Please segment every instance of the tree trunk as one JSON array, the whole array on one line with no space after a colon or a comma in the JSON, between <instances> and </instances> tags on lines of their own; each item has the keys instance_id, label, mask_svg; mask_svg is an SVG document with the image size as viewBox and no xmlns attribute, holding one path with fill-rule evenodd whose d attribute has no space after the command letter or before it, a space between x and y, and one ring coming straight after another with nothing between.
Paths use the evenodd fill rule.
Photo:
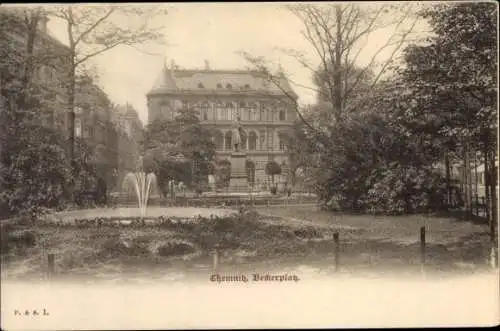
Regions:
<instances>
[{"instance_id":1,"label":"tree trunk","mask_svg":"<svg viewBox=\"0 0 500 331\"><path fill-rule=\"evenodd\" d=\"M449 152L450 151L446 150L445 154L445 158L446 178L447 196L447 200L448 208L452 207L453 208L452 192L451 183L451 172L449 158Z\"/></svg>"},{"instance_id":2,"label":"tree trunk","mask_svg":"<svg viewBox=\"0 0 500 331\"><path fill-rule=\"evenodd\" d=\"M336 14L336 31L335 52L334 75L334 94L335 98L334 103L335 113L337 124L342 113L343 100L342 99L342 47L342 6L337 4L335 10Z\"/></svg>"},{"instance_id":3,"label":"tree trunk","mask_svg":"<svg viewBox=\"0 0 500 331\"><path fill-rule=\"evenodd\" d=\"M464 162L463 171L463 179L462 183L464 198L465 219L467 222L470 218L470 200L468 187L469 177L469 168L468 147L466 143L463 148L463 158Z\"/></svg>"},{"instance_id":4,"label":"tree trunk","mask_svg":"<svg viewBox=\"0 0 500 331\"><path fill-rule=\"evenodd\" d=\"M75 132L74 128L75 116L74 108L75 98L75 84L76 86L75 77L75 68L73 67L70 71L69 75L68 100L68 111L67 115L68 115L67 121L68 147L68 157L71 164L74 160L74 154Z\"/></svg>"},{"instance_id":5,"label":"tree trunk","mask_svg":"<svg viewBox=\"0 0 500 331\"><path fill-rule=\"evenodd\" d=\"M471 159L471 154L470 145L467 141L467 192L467 196L469 199L468 205L469 205L468 217L471 218L473 214L472 205L473 207L472 186L472 180Z\"/></svg>"},{"instance_id":6,"label":"tree trunk","mask_svg":"<svg viewBox=\"0 0 500 331\"><path fill-rule=\"evenodd\" d=\"M25 21L27 28L26 53L21 81L21 87L19 97L17 101L18 106L17 111L20 112L20 118L15 117L18 122L17 124L25 119L28 111L29 105L28 107L29 90L34 71L34 50L37 33L37 28L40 17L40 13L39 10L25 15Z\"/></svg>"},{"instance_id":7,"label":"tree trunk","mask_svg":"<svg viewBox=\"0 0 500 331\"><path fill-rule=\"evenodd\" d=\"M479 180L477 168L478 167L477 156L477 150L474 154L474 176L475 188L474 186L475 194L475 198L476 210L479 217L479 206L478 208L479 199L478 194L479 196L478 183Z\"/></svg>"},{"instance_id":8,"label":"tree trunk","mask_svg":"<svg viewBox=\"0 0 500 331\"><path fill-rule=\"evenodd\" d=\"M495 231L497 219L497 196L496 192L497 180L497 168L495 164L495 153L492 153L489 161L490 161L489 171L491 196L491 211L490 232L491 238L493 242L496 242L496 238Z\"/></svg>"},{"instance_id":9,"label":"tree trunk","mask_svg":"<svg viewBox=\"0 0 500 331\"><path fill-rule=\"evenodd\" d=\"M484 176L484 180L485 202L485 207L486 217L488 221L491 222L490 211L491 211L490 206L490 178L488 168L489 170L489 162L488 149L486 145L484 153L484 167L483 172ZM490 227L491 227L491 223L490 222Z\"/></svg>"}]
</instances>

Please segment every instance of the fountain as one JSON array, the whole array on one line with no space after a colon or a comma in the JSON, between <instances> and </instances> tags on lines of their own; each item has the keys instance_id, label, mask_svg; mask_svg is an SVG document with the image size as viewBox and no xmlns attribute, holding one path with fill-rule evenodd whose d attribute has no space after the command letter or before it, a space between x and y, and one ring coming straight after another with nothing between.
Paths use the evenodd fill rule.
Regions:
<instances>
[{"instance_id":1,"label":"fountain","mask_svg":"<svg viewBox=\"0 0 500 331\"><path fill-rule=\"evenodd\" d=\"M156 186L157 182L156 176L154 173L150 173L146 174L143 169L143 157L141 156L138 163L137 170L135 173L129 172L125 177L123 183L124 186L132 184L135 190L136 195L138 202L140 217L143 218L145 217L149 196L152 186Z\"/></svg>"}]
</instances>

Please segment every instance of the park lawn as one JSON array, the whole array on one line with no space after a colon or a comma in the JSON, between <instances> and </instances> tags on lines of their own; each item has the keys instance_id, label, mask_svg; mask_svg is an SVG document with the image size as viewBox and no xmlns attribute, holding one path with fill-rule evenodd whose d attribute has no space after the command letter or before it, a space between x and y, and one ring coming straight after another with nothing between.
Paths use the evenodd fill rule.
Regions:
<instances>
[{"instance_id":1,"label":"park lawn","mask_svg":"<svg viewBox=\"0 0 500 331\"><path fill-rule=\"evenodd\" d=\"M357 215L337 213L319 210L313 206L302 206L275 207L266 207L258 208L258 212L264 215L275 216L269 220L276 223L303 226L311 225L317 228L327 229L339 233L344 264L360 265L399 266L416 265L420 262L420 228L424 225L426 234L426 263L442 269L451 268L468 269L487 268L490 261L491 244L488 224L468 222L452 217L441 217L433 215L403 215L395 216L373 215Z\"/></svg>"},{"instance_id":2,"label":"park lawn","mask_svg":"<svg viewBox=\"0 0 500 331\"><path fill-rule=\"evenodd\" d=\"M418 241L421 227L426 226L426 242L446 245L459 239L473 235L480 235L487 234L489 228L487 224L482 224L467 222L451 217L440 217L432 215L400 215L396 216L374 215L353 215L319 210L314 206L302 206L297 205L284 207L261 207L257 209L260 214L274 216L289 224L306 225L312 225L319 228L329 228L341 232L348 229L365 230L362 238L371 239L384 239L396 242L411 242Z\"/></svg>"},{"instance_id":3,"label":"park lawn","mask_svg":"<svg viewBox=\"0 0 500 331\"><path fill-rule=\"evenodd\" d=\"M264 265L276 267L293 265L310 266L330 270L335 263L333 233L338 231L340 239L339 256L341 269L350 272L401 270L419 271L420 262L420 247L419 242L420 226L425 225L427 231L426 262L430 271L480 271L487 267L489 248L487 226L456 221L450 218L417 216L403 216L337 215L307 206L257 208L257 213L252 213L240 219L233 215L229 220L218 224L178 225L174 227L145 226L141 227L94 227L80 228L73 226L31 226L28 230L35 232L38 238L35 246L26 248L9 255L2 255L2 278L43 278L47 269L47 254L54 253L57 274L74 277L106 279L123 279L125 274L140 274L148 278L164 275L168 272L186 273L193 270L210 270L212 262L213 244L221 243L221 264L228 271L244 268L248 270ZM158 254L158 247L172 242L189 244L194 249L185 253L162 256Z\"/></svg>"}]
</instances>

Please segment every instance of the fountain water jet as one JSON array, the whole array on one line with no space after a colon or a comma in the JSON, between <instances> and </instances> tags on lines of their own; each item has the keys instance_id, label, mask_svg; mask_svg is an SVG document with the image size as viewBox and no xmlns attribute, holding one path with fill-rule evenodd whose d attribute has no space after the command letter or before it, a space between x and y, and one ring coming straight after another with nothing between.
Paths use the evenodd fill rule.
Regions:
<instances>
[{"instance_id":1,"label":"fountain water jet","mask_svg":"<svg viewBox=\"0 0 500 331\"><path fill-rule=\"evenodd\" d=\"M123 182L123 186L132 184L135 190L136 196L138 201L138 205L141 218L143 218L146 214L147 204L149 199L149 195L152 187L157 185L157 179L155 173L150 173L146 174L143 169L143 159L141 155L137 169L135 173L129 172L125 177Z\"/></svg>"}]
</instances>

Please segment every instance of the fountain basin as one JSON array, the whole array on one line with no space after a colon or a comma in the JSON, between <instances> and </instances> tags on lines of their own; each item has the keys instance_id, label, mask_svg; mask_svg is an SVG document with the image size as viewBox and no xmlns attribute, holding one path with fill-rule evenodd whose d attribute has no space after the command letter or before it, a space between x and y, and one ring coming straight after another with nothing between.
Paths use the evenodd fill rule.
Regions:
<instances>
[{"instance_id":1,"label":"fountain basin","mask_svg":"<svg viewBox=\"0 0 500 331\"><path fill-rule=\"evenodd\" d=\"M141 212L139 208L101 208L97 209L88 209L60 212L49 214L42 217L42 220L49 221L57 221L65 223L73 223L79 219L92 219L101 218L105 220L137 220L141 219ZM176 218L193 218L199 216L203 217L218 216L222 217L235 213L235 211L226 209L208 208L182 207L160 207L148 206L144 218L145 222L158 219L162 216Z\"/></svg>"}]
</instances>

